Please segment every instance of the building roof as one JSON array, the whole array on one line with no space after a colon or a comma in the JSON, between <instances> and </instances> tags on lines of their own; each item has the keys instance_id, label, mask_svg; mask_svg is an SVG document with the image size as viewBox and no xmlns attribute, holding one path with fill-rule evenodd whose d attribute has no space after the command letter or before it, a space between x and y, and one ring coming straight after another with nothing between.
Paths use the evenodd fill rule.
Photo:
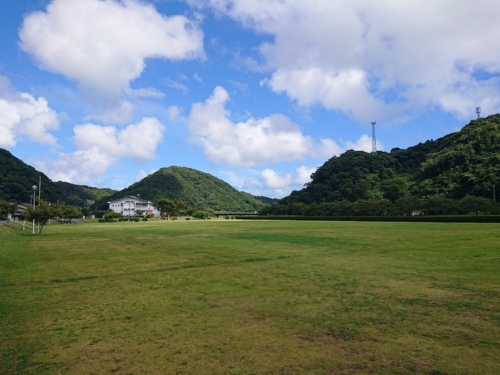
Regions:
<instances>
[{"instance_id":1,"label":"building roof","mask_svg":"<svg viewBox=\"0 0 500 375\"><path fill-rule=\"evenodd\" d=\"M145 200L141 198L139 198L135 196L127 196L125 197L124 197L107 202L109 204L114 202L121 201L128 199L135 199L133 200L138 201L146 203L152 203L151 201Z\"/></svg>"}]
</instances>

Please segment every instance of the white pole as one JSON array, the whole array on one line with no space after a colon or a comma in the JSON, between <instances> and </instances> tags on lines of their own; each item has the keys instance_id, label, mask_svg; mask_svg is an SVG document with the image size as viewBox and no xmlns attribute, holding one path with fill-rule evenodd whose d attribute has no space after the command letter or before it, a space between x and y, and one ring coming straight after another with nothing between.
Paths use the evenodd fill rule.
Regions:
<instances>
[{"instance_id":1,"label":"white pole","mask_svg":"<svg viewBox=\"0 0 500 375\"><path fill-rule=\"evenodd\" d=\"M36 206L36 184L34 187L33 207L34 210ZM32 228L32 234L35 234L35 219L33 219Z\"/></svg>"},{"instance_id":2,"label":"white pole","mask_svg":"<svg viewBox=\"0 0 500 375\"><path fill-rule=\"evenodd\" d=\"M23 221L23 232L25 229L25 225L26 221Z\"/></svg>"}]
</instances>

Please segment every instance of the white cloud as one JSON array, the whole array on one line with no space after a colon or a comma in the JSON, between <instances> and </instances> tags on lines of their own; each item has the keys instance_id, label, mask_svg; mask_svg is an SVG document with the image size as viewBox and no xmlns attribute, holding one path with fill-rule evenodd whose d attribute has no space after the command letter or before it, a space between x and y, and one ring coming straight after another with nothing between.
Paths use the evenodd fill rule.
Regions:
<instances>
[{"instance_id":1,"label":"white cloud","mask_svg":"<svg viewBox=\"0 0 500 375\"><path fill-rule=\"evenodd\" d=\"M154 158L157 147L162 141L165 128L156 118L144 118L138 123L129 125L122 129L110 126L102 126L91 124L75 125L74 130L75 135L73 138L77 151L67 154L61 153L55 161L38 161L34 163L37 168L45 173L54 181L60 180L80 184L87 184L91 180L102 175L122 158L128 158L143 162Z\"/></svg>"},{"instance_id":2,"label":"white cloud","mask_svg":"<svg viewBox=\"0 0 500 375\"><path fill-rule=\"evenodd\" d=\"M346 1L317 0L313 2L298 0L206 0L193 2L211 7L221 14L226 15L257 32L270 35L273 39L258 46L265 66L273 72L265 84L275 92L284 93L304 107L318 104L328 109L341 111L360 122L378 120L380 124L402 122L428 108L439 108L461 118L470 118L476 105L481 105L484 115L500 111L500 49L494 48L499 38L498 20L500 16L500 2L495 0L467 1L444 0L440 1L385 1L358 0Z\"/></svg>"},{"instance_id":3,"label":"white cloud","mask_svg":"<svg viewBox=\"0 0 500 375\"><path fill-rule=\"evenodd\" d=\"M56 160L50 161L36 161L33 163L36 168L49 176L54 181L64 181L77 184L88 184L90 180L103 174L111 167L118 162L118 158L97 147L92 147L85 150L79 150L69 154L60 153Z\"/></svg>"},{"instance_id":4,"label":"white cloud","mask_svg":"<svg viewBox=\"0 0 500 375\"><path fill-rule=\"evenodd\" d=\"M130 89L126 91L129 96L134 97L141 97L150 98L161 99L165 98L166 95L164 93L157 89L152 87L146 87L148 88Z\"/></svg>"},{"instance_id":5,"label":"white cloud","mask_svg":"<svg viewBox=\"0 0 500 375\"><path fill-rule=\"evenodd\" d=\"M156 118L143 118L139 123L129 125L122 129L110 126L102 126L91 124L75 125L74 130L75 134L74 139L74 143L79 150L87 150L96 147L115 157L126 157L140 161L150 160L154 158L157 146L162 142L165 128Z\"/></svg>"},{"instance_id":6,"label":"white cloud","mask_svg":"<svg viewBox=\"0 0 500 375\"><path fill-rule=\"evenodd\" d=\"M172 122L177 120L182 112L182 108L178 107L180 106L172 105L167 108L167 113L169 117L169 118Z\"/></svg>"},{"instance_id":7,"label":"white cloud","mask_svg":"<svg viewBox=\"0 0 500 375\"><path fill-rule=\"evenodd\" d=\"M139 182L140 181L149 175L154 173L159 169L151 169L149 173L147 173L144 169L140 169L140 170L135 177L135 182Z\"/></svg>"},{"instance_id":8,"label":"white cloud","mask_svg":"<svg viewBox=\"0 0 500 375\"><path fill-rule=\"evenodd\" d=\"M100 122L107 124L123 124L131 120L135 107L131 102L124 100L114 103L105 103L104 108L97 109L92 111L86 118L89 119L94 119Z\"/></svg>"},{"instance_id":9,"label":"white cloud","mask_svg":"<svg viewBox=\"0 0 500 375\"><path fill-rule=\"evenodd\" d=\"M246 93L248 90L248 84L232 80L228 80L229 83L234 86L235 89L243 93Z\"/></svg>"},{"instance_id":10,"label":"white cloud","mask_svg":"<svg viewBox=\"0 0 500 375\"><path fill-rule=\"evenodd\" d=\"M193 78L197 81L201 83L202 82L203 82L202 78L196 73L194 73Z\"/></svg>"},{"instance_id":11,"label":"white cloud","mask_svg":"<svg viewBox=\"0 0 500 375\"><path fill-rule=\"evenodd\" d=\"M318 169L315 167L299 166L301 167L296 168L296 172L297 176L296 175L295 182L298 184L303 186L305 184L311 181L311 175Z\"/></svg>"},{"instance_id":12,"label":"white cloud","mask_svg":"<svg viewBox=\"0 0 500 375\"><path fill-rule=\"evenodd\" d=\"M279 189L288 188L292 183L292 177L289 173L282 176L278 175L274 170L267 168L262 171L262 177L263 183L266 188L275 189Z\"/></svg>"},{"instance_id":13,"label":"white cloud","mask_svg":"<svg viewBox=\"0 0 500 375\"><path fill-rule=\"evenodd\" d=\"M181 83L168 78L166 78L165 81L167 85L168 86L175 89L182 91L185 94L187 94L189 90L188 90L187 86Z\"/></svg>"},{"instance_id":14,"label":"white cloud","mask_svg":"<svg viewBox=\"0 0 500 375\"><path fill-rule=\"evenodd\" d=\"M365 134L361 136L354 142L350 141L347 141L343 143L343 147L344 151L349 150L355 150L360 151L371 152L372 150L372 138ZM384 150L384 146L382 142L381 141L377 141L376 145L378 151L382 151Z\"/></svg>"},{"instance_id":15,"label":"white cloud","mask_svg":"<svg viewBox=\"0 0 500 375\"><path fill-rule=\"evenodd\" d=\"M280 190L290 190L295 187L296 188L301 188L305 184L311 181L310 175L318 169L315 167L300 166L295 169L295 174L293 177L291 173L287 173L283 175L280 175L272 169L268 168L264 169L261 173L261 180L263 184L264 188L269 189Z\"/></svg>"},{"instance_id":16,"label":"white cloud","mask_svg":"<svg viewBox=\"0 0 500 375\"><path fill-rule=\"evenodd\" d=\"M187 120L187 124L191 134L191 140L202 147L206 155L212 163L234 166L250 166L303 159L307 157L328 158L340 151L340 147L332 139L322 139L319 143L314 141L311 137L302 134L298 125L294 124L289 118L281 114L275 114L259 119L251 118L244 122L233 123L229 118L230 113L226 110L225 105L229 100L229 96L226 90L220 86L215 88L213 93L205 102L193 104L191 111Z\"/></svg>"},{"instance_id":17,"label":"white cloud","mask_svg":"<svg viewBox=\"0 0 500 375\"><path fill-rule=\"evenodd\" d=\"M42 97L36 98L32 95L28 93L18 93L10 87L10 82L4 77L0 75L0 147L8 148L16 146L17 142L22 139L27 139L33 142L49 145L55 145L57 142L54 136L49 132L59 129L59 121L57 113L49 107L47 100Z\"/></svg>"},{"instance_id":18,"label":"white cloud","mask_svg":"<svg viewBox=\"0 0 500 375\"><path fill-rule=\"evenodd\" d=\"M140 76L145 67L145 58L163 58L171 60L193 59L203 57L203 33L197 23L179 15L168 17L159 13L152 5L136 0L85 0L53 0L47 7L45 12L39 11L28 14L25 18L19 32L21 49L33 56L42 69L59 74L76 81L82 86L110 96L118 96L129 89L129 83Z\"/></svg>"},{"instance_id":19,"label":"white cloud","mask_svg":"<svg viewBox=\"0 0 500 375\"><path fill-rule=\"evenodd\" d=\"M281 175L272 169L268 168L264 169L261 173L260 181L261 185L260 189L266 192L266 194L275 197L280 197L289 194L291 190L300 189L307 183L311 181L310 175L318 169L315 167L300 166L296 168L294 174L288 173Z\"/></svg>"}]
</instances>

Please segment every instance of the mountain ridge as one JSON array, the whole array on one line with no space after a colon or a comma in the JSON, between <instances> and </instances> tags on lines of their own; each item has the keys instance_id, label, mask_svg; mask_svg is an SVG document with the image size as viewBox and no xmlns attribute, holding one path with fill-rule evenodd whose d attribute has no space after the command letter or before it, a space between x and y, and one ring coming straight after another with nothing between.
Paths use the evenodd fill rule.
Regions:
<instances>
[{"instance_id":1,"label":"mountain ridge","mask_svg":"<svg viewBox=\"0 0 500 375\"><path fill-rule=\"evenodd\" d=\"M265 206L265 203L258 200L248 193L240 192L230 185L222 180L210 174L187 167L171 166L163 168L122 190L98 202L98 207L103 209L108 201L124 196L134 195L154 202L162 198L183 200L190 207L201 209L209 209L219 211L255 211Z\"/></svg>"},{"instance_id":2,"label":"mountain ridge","mask_svg":"<svg viewBox=\"0 0 500 375\"><path fill-rule=\"evenodd\" d=\"M469 196L493 201L493 185L497 196L500 190L500 115L496 114L483 118L473 120L459 131L448 134L436 140L430 140L405 149L393 148L390 153L379 151L375 154L358 151L349 150L339 156L334 156L327 161L311 175L311 180L302 190L296 190L273 205L263 209L262 213L291 213L308 212L312 214L320 214L324 212L349 212L347 203L356 203L372 207L367 212L387 213L387 208L400 199L407 198L423 199L433 197L457 201ZM318 205L325 204L323 208L311 208L314 204ZM287 207L298 203L300 208ZM344 202L344 210L340 209L340 202ZM326 203L336 204L329 208ZM375 201L380 207L373 207ZM442 209L443 212L452 210Z\"/></svg>"}]
</instances>

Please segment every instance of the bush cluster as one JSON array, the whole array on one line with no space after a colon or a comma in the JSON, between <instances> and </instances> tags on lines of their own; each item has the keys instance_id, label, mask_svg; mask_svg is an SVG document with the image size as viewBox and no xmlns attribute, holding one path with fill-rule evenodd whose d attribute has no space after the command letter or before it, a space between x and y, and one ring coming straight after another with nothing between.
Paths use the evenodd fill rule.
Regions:
<instances>
[{"instance_id":1,"label":"bush cluster","mask_svg":"<svg viewBox=\"0 0 500 375\"><path fill-rule=\"evenodd\" d=\"M456 200L439 196L430 196L426 198L420 198L411 196L407 196L392 202L386 199L370 200L362 199L352 202L347 200L343 200L330 202L310 203L287 201L268 206L260 210L258 214L265 215L287 215L310 216L410 216L413 214L422 215L486 215L491 214L495 215L500 214L500 205L493 205L492 200L481 197L466 196L460 200Z\"/></svg>"},{"instance_id":2,"label":"bush cluster","mask_svg":"<svg viewBox=\"0 0 500 375\"><path fill-rule=\"evenodd\" d=\"M237 216L236 219L253 220L295 220L318 221L368 221L391 222L459 222L482 223L500 223L500 216L496 215L476 215L436 216L438 215L420 216L294 216L288 215L290 216Z\"/></svg>"}]
</instances>

